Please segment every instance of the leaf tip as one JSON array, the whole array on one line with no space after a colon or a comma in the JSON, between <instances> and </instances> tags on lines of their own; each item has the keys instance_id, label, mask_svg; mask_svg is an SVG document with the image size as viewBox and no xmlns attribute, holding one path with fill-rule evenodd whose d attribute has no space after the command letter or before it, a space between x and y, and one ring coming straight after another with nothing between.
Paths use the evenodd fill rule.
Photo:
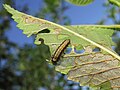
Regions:
<instances>
[{"instance_id":1,"label":"leaf tip","mask_svg":"<svg viewBox=\"0 0 120 90\"><path fill-rule=\"evenodd\" d=\"M11 6L8 6L10 5L5 4L3 4L4 8L6 9Z\"/></svg>"}]
</instances>

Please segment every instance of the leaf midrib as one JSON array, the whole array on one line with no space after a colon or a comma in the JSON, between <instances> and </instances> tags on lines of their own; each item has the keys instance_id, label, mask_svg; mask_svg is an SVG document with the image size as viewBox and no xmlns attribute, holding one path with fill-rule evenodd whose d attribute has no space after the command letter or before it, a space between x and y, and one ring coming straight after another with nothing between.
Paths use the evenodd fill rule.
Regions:
<instances>
[{"instance_id":1,"label":"leaf midrib","mask_svg":"<svg viewBox=\"0 0 120 90\"><path fill-rule=\"evenodd\" d=\"M98 47L107 52L116 58L120 61L120 57L119 56L108 49L99 44L98 44L95 42L89 39L88 39L85 37L75 32L74 32L71 30L60 25L46 20L38 18L36 18L36 19L52 24L50 25L54 25L61 28L62 29L67 31L79 37L80 38L84 39L85 40ZM108 28L111 28L113 26L116 27L114 26L119 26L117 25L113 25L110 27ZM96 25L97 27L100 26L100 25ZM31 17L33 16L27 15ZM23 14L24 14L24 13L23 12ZM101 25L101 26L102 26L103 25Z\"/></svg>"},{"instance_id":2,"label":"leaf midrib","mask_svg":"<svg viewBox=\"0 0 120 90\"><path fill-rule=\"evenodd\" d=\"M98 47L107 52L116 58L120 61L120 57L119 56L108 49L99 44L98 44L95 42L89 39L88 39L85 37L77 33L72 31L72 30L66 28L57 24L50 22L51 23L69 32L79 37L80 38L84 39L85 40Z\"/></svg>"}]
</instances>

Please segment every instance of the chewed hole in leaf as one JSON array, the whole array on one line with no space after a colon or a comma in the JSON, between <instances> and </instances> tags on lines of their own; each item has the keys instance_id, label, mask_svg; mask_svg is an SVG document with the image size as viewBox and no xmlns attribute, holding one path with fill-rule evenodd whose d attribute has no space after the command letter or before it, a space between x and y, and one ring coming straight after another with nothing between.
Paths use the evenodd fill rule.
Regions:
<instances>
[{"instance_id":1,"label":"chewed hole in leaf","mask_svg":"<svg viewBox=\"0 0 120 90\"><path fill-rule=\"evenodd\" d=\"M80 54L84 53L86 51L84 49L80 50L79 50L75 48L74 51L75 53Z\"/></svg>"},{"instance_id":2,"label":"chewed hole in leaf","mask_svg":"<svg viewBox=\"0 0 120 90\"><path fill-rule=\"evenodd\" d=\"M44 39L40 38L39 40L41 44L44 44Z\"/></svg>"},{"instance_id":3,"label":"chewed hole in leaf","mask_svg":"<svg viewBox=\"0 0 120 90\"><path fill-rule=\"evenodd\" d=\"M45 29L38 32L39 33L50 33L50 30L49 29Z\"/></svg>"},{"instance_id":4,"label":"chewed hole in leaf","mask_svg":"<svg viewBox=\"0 0 120 90\"><path fill-rule=\"evenodd\" d=\"M68 54L71 52L72 48L68 47L65 51L65 52L63 53Z\"/></svg>"},{"instance_id":5,"label":"chewed hole in leaf","mask_svg":"<svg viewBox=\"0 0 120 90\"><path fill-rule=\"evenodd\" d=\"M97 47L92 50L94 52L100 52L101 50L101 49Z\"/></svg>"},{"instance_id":6,"label":"chewed hole in leaf","mask_svg":"<svg viewBox=\"0 0 120 90\"><path fill-rule=\"evenodd\" d=\"M116 48L116 46L112 46L112 49L115 50Z\"/></svg>"}]
</instances>

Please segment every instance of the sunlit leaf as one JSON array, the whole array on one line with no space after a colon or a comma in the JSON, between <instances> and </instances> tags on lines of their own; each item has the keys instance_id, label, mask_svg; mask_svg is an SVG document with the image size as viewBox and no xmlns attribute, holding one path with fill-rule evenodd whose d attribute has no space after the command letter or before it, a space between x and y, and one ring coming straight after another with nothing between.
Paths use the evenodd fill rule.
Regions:
<instances>
[{"instance_id":1,"label":"sunlit leaf","mask_svg":"<svg viewBox=\"0 0 120 90\"><path fill-rule=\"evenodd\" d=\"M119 7L120 7L120 0L108 0L110 3L115 5Z\"/></svg>"},{"instance_id":2,"label":"sunlit leaf","mask_svg":"<svg viewBox=\"0 0 120 90\"><path fill-rule=\"evenodd\" d=\"M71 3L76 5L81 6L87 5L93 2L95 0L65 0Z\"/></svg>"},{"instance_id":3,"label":"sunlit leaf","mask_svg":"<svg viewBox=\"0 0 120 90\"><path fill-rule=\"evenodd\" d=\"M114 44L111 38L112 34L113 34L114 30L118 30L120 29L120 25L112 25L108 26L102 25L84 25L62 26L49 21L33 17L29 15L19 12L16 10L7 5L3 5L7 10L9 12L13 15L12 18L18 23L17 25L21 30L22 28L24 35L25 33L28 37L34 34L37 36L35 42L35 44L40 44L39 38L43 38L45 42L45 44L46 44L50 46L51 52L52 54L60 44L60 43L69 38L71 43L70 43L69 47L75 48L71 52L60 57L60 64L56 65L56 70L60 72L68 75L68 79L71 80L78 82L82 85L87 85L91 87L96 88L96 90L116 90L120 89L120 64L119 66L120 61L120 57L111 48ZM75 52L80 52L78 53Z\"/></svg>"}]
</instances>

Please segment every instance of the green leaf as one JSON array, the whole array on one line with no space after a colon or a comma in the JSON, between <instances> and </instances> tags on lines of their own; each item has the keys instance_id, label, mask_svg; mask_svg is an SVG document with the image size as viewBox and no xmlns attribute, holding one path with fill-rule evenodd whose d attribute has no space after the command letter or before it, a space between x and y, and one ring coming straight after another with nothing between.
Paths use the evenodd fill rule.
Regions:
<instances>
[{"instance_id":1,"label":"green leaf","mask_svg":"<svg viewBox=\"0 0 120 90\"><path fill-rule=\"evenodd\" d=\"M111 87L111 83L108 81L109 82L102 83L100 86L100 90L111 90L113 89L109 87Z\"/></svg>"},{"instance_id":2,"label":"green leaf","mask_svg":"<svg viewBox=\"0 0 120 90\"><path fill-rule=\"evenodd\" d=\"M25 70L26 68L24 64L22 63L20 63L19 68L21 70Z\"/></svg>"},{"instance_id":3,"label":"green leaf","mask_svg":"<svg viewBox=\"0 0 120 90\"><path fill-rule=\"evenodd\" d=\"M93 2L95 0L65 0L71 3L76 5L81 6L87 5Z\"/></svg>"},{"instance_id":4,"label":"green leaf","mask_svg":"<svg viewBox=\"0 0 120 90\"><path fill-rule=\"evenodd\" d=\"M90 47L88 47L89 49L87 51L87 49L85 50L86 52L82 54L74 56L75 57L69 56L63 56L65 57L64 61L61 62L61 64L56 66L56 70L63 73L68 75L68 79L76 82L80 82L81 87L82 86L87 86L85 85L92 87L103 88L101 89L95 89L98 90L108 90L112 89L110 90L118 89L120 85L120 72L119 72L120 70L119 61L110 55L105 55L99 52L97 53L90 52L90 48ZM89 53L90 54L85 53L88 51ZM106 84L105 84L106 82L110 82ZM110 89L105 89L105 88L109 88ZM110 87L105 87L108 86Z\"/></svg>"},{"instance_id":5,"label":"green leaf","mask_svg":"<svg viewBox=\"0 0 120 90\"><path fill-rule=\"evenodd\" d=\"M115 5L119 7L120 7L120 0L108 0L110 3Z\"/></svg>"},{"instance_id":6,"label":"green leaf","mask_svg":"<svg viewBox=\"0 0 120 90\"><path fill-rule=\"evenodd\" d=\"M70 47L72 47L73 48L71 52L60 57L60 64L55 66L56 70L60 72L68 75L68 79L71 80L78 82L82 85L87 85L91 87L97 88L97 90L111 90L119 89L120 87L120 63L120 58L111 48L114 44L111 38L112 34L113 34L114 30L118 30L120 29L120 25L107 25L109 26L103 25L80 25L66 26L62 26L49 21L33 17L29 15L19 12L16 10L7 5L3 5L7 10L9 12L13 15L12 18L18 23L18 27L24 31L22 32L28 36L35 34L36 35L37 35L35 42L35 44L41 44L39 40L40 38L44 38L45 44L49 44L51 51L52 54L61 43L62 42L67 39L70 39ZM74 51L74 47L77 50L81 51L81 53L77 53ZM96 51L95 49L100 49ZM107 89L106 88L107 85Z\"/></svg>"}]
</instances>

